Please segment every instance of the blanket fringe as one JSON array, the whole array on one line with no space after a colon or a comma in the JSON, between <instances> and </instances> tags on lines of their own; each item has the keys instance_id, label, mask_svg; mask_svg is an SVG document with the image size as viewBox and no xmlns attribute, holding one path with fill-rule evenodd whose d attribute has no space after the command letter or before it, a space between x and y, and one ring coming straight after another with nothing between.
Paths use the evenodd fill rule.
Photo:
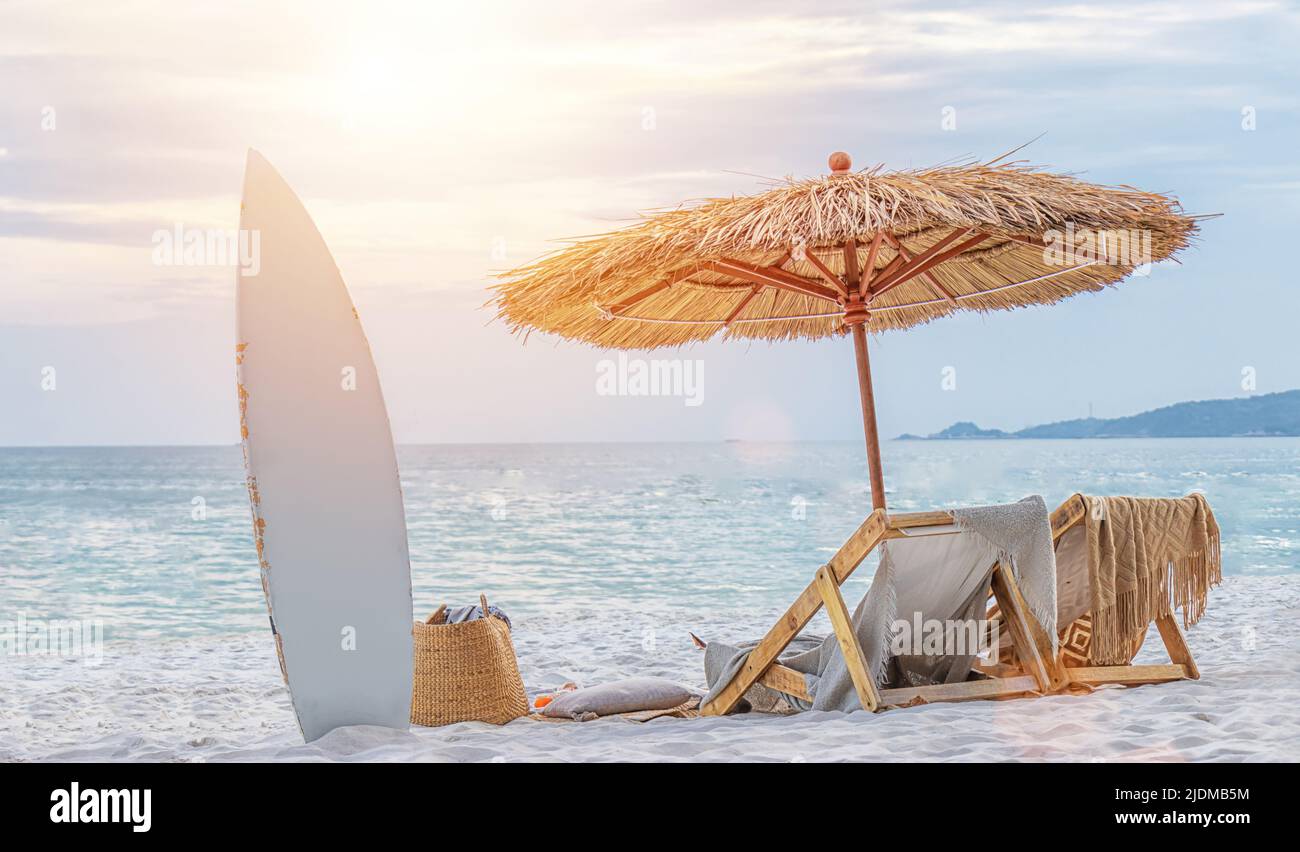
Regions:
<instances>
[{"instance_id":1,"label":"blanket fringe","mask_svg":"<svg viewBox=\"0 0 1300 852\"><path fill-rule=\"evenodd\" d=\"M1059 651L1059 637L1057 631L1056 570L1049 518L1042 496L1032 495L1018 502L1002 507L986 507L968 510L959 509L952 512L954 523L961 530L981 536L994 548L999 560L1010 568L1031 614L1048 634L1053 656ZM990 511L1004 511L1016 507L1027 508L1033 506L1033 511L1024 513L1020 525L1003 525L1001 529L986 516Z\"/></svg>"},{"instance_id":2,"label":"blanket fringe","mask_svg":"<svg viewBox=\"0 0 1300 852\"><path fill-rule=\"evenodd\" d=\"M886 635L880 645L877 659L869 661L877 686L883 688L887 685L889 674L889 662L892 656L892 650L897 630L897 589L893 562L887 546L883 546L877 572L887 572L884 581L884 615L883 624Z\"/></svg>"},{"instance_id":3,"label":"blanket fringe","mask_svg":"<svg viewBox=\"0 0 1300 852\"><path fill-rule=\"evenodd\" d=\"M1045 598L1037 595L1034 600L1030 600L1028 596L1024 596L1026 604L1038 624L1047 628L1051 644L1051 652L1054 657L1059 650L1059 637L1056 630L1051 628L1056 622L1056 598ZM1010 566L1018 584L1022 582L1022 573L1013 556L1009 553L1004 552L998 558ZM1055 583L1055 571L1053 567L1052 582Z\"/></svg>"},{"instance_id":4,"label":"blanket fringe","mask_svg":"<svg viewBox=\"0 0 1300 852\"><path fill-rule=\"evenodd\" d=\"M1191 495L1198 505L1198 514L1204 525L1198 530L1195 520L1185 539L1168 545L1173 551L1150 557L1155 569L1137 573L1133 588L1115 591L1113 603L1102 606L1095 596L1092 615L1093 625L1089 657L1093 665L1123 665L1129 663L1152 621L1181 609L1183 626L1190 627L1200 620L1207 608L1209 589L1222 583L1222 563L1220 533L1212 512L1201 494ZM1094 576L1091 580L1095 594L1099 584ZM1110 518L1108 508L1100 517Z\"/></svg>"}]
</instances>

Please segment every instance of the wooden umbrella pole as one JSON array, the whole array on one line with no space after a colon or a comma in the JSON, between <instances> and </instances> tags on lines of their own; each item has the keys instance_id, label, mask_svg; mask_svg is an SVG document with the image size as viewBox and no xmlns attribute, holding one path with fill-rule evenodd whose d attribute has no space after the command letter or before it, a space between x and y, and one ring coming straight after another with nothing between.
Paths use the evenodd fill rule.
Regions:
<instances>
[{"instance_id":1,"label":"wooden umbrella pole","mask_svg":"<svg viewBox=\"0 0 1300 852\"><path fill-rule=\"evenodd\" d=\"M845 288L849 295L845 303L844 324L850 328L853 336L859 381L859 386L868 459L873 508L882 510L886 507L871 373L866 338L866 324L869 314L861 292L856 240L850 238L843 246L845 269ZM867 269L867 276L872 275L873 270ZM832 156L832 169L837 166Z\"/></svg>"},{"instance_id":2,"label":"wooden umbrella pole","mask_svg":"<svg viewBox=\"0 0 1300 852\"><path fill-rule=\"evenodd\" d=\"M871 372L866 339L865 323L852 324L852 331L858 374L862 413L868 459L873 509L885 509L886 505Z\"/></svg>"}]
</instances>

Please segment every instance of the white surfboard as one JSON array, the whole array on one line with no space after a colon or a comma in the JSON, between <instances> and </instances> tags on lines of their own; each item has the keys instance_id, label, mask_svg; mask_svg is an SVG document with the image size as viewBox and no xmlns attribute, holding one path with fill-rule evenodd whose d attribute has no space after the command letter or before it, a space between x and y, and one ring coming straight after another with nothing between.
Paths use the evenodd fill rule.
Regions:
<instances>
[{"instance_id":1,"label":"white surfboard","mask_svg":"<svg viewBox=\"0 0 1300 852\"><path fill-rule=\"evenodd\" d=\"M324 241L297 196L261 155L249 150L241 210L241 231L260 255L237 273L237 362L244 455L261 572L282 669L304 737L309 742L339 726L363 724L408 728L412 685L412 603L407 536L395 454L389 421L370 349L345 284Z\"/></svg>"}]
</instances>

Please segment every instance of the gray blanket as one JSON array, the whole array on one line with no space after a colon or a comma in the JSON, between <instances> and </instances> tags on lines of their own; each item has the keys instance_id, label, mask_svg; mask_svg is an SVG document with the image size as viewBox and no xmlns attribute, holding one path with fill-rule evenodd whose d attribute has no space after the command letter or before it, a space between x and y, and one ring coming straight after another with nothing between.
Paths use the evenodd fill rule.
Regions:
<instances>
[{"instance_id":1,"label":"gray blanket","mask_svg":"<svg viewBox=\"0 0 1300 852\"><path fill-rule=\"evenodd\" d=\"M1030 611L1051 638L1053 654L1057 649L1057 595L1056 564L1049 513L1041 495L1032 495L1014 503L954 510L952 514L958 526L981 535L998 549L999 560L1010 565Z\"/></svg>"},{"instance_id":2,"label":"gray blanket","mask_svg":"<svg viewBox=\"0 0 1300 852\"><path fill-rule=\"evenodd\" d=\"M1034 495L1016 503L957 510L953 513L960 535L927 535L927 530L881 545L881 560L868 591L852 613L852 624L876 684L910 685L961 681L968 677L973 654L910 654L899 640L904 625L932 619L949 620L982 618L992 568L999 559L1010 564L1032 612L1055 638L1056 578L1048 513L1043 498ZM808 650L786 652L779 662L803 674L811 702L788 695L785 700L798 709L853 711L862 709L835 636L829 636ZM703 702L711 700L743 665L756 641L735 645L714 641L705 650L705 672L709 690Z\"/></svg>"}]
</instances>

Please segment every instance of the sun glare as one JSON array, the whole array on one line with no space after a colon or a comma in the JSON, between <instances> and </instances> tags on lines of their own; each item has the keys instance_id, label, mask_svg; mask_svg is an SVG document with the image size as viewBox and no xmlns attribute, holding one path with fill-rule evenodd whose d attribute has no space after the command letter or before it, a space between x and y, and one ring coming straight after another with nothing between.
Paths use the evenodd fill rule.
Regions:
<instances>
[{"instance_id":1,"label":"sun glare","mask_svg":"<svg viewBox=\"0 0 1300 852\"><path fill-rule=\"evenodd\" d=\"M412 74L411 70L400 67L397 57L376 54L361 55L346 66L335 92L336 108L341 114L345 128L359 132L378 130L388 131L409 126L415 122L416 110L410 85ZM426 83L432 75L420 74L421 82Z\"/></svg>"}]
</instances>

